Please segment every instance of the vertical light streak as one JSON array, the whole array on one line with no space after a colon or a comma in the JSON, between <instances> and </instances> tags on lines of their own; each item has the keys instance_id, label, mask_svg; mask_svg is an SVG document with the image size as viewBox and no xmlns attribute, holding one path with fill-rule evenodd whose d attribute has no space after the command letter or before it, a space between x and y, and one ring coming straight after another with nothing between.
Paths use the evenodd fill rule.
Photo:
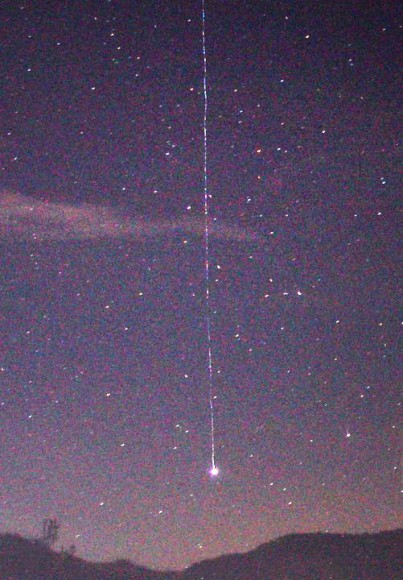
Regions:
<instances>
[{"instance_id":1,"label":"vertical light streak","mask_svg":"<svg viewBox=\"0 0 403 580\"><path fill-rule=\"evenodd\" d=\"M206 319L208 363L209 397L210 419L211 451L211 465L210 474L215 477L218 473L218 469L215 462L215 424L213 386L213 369L212 348L211 325L210 286L210 251L209 228L209 203L210 195L208 189L208 159L207 122L208 106L207 83L207 63L206 40L206 23L205 0L202 0L202 44L203 66L203 90L204 102L203 125L203 177L204 203L205 233L204 237L205 247L205 297Z\"/></svg>"}]
</instances>

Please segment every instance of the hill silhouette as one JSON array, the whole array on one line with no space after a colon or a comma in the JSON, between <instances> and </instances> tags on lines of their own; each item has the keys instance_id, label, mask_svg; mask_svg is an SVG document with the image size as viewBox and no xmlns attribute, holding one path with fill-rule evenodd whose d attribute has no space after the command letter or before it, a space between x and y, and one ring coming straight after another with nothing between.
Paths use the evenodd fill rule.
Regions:
<instances>
[{"instance_id":1,"label":"hill silhouette","mask_svg":"<svg viewBox=\"0 0 403 580\"><path fill-rule=\"evenodd\" d=\"M109 563L92 563L72 555L56 552L37 540L30 540L14 534L0 534L0 580L202 580L387 580L402 579L402 549L403 529L372 534L353 535L349 534L325 534L321 533L288 535L263 545L247 553L227 555L198 563L180 572L158 572L134 564L127 560L120 560Z\"/></svg>"}]
</instances>

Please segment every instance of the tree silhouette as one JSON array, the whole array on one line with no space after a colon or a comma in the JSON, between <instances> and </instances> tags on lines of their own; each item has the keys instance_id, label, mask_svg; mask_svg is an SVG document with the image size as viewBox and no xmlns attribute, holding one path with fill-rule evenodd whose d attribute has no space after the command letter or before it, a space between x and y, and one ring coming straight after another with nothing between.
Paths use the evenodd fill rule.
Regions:
<instances>
[{"instance_id":1,"label":"tree silhouette","mask_svg":"<svg viewBox=\"0 0 403 580\"><path fill-rule=\"evenodd\" d=\"M41 541L49 547L55 544L58 538L58 533L60 527L56 519L52 519L48 518L43 520L42 536Z\"/></svg>"},{"instance_id":2,"label":"tree silhouette","mask_svg":"<svg viewBox=\"0 0 403 580\"><path fill-rule=\"evenodd\" d=\"M68 549L65 549L63 545L61 548L61 554L64 559L69 559L74 557L77 551L75 544L71 544Z\"/></svg>"}]
</instances>

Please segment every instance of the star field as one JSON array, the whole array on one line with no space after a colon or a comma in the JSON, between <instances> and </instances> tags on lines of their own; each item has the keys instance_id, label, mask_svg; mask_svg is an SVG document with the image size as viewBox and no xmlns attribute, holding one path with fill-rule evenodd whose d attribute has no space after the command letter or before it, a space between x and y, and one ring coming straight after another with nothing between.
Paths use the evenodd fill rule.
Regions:
<instances>
[{"instance_id":1,"label":"star field","mask_svg":"<svg viewBox=\"0 0 403 580\"><path fill-rule=\"evenodd\" d=\"M398 257L398 51L401 27L394 3L351 2L206 2L208 168L210 215L210 291L217 476L211 478L208 357L205 318L203 192L203 72L200 2L73 1L66 3L4 2L2 26L3 114L1 118L0 253L0 320L1 530L39 536L43 518L58 517L61 545L75 544L79 556L100 561L124 557L153 568L183 568L201 559L249 549L286 533L311 531L360 532L398 527L399 470Z\"/></svg>"}]
</instances>

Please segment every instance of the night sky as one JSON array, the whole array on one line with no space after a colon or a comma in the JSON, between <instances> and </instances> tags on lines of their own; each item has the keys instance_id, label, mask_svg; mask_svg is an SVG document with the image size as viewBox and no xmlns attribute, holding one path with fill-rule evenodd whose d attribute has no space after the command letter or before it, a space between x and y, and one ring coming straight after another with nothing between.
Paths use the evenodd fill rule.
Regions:
<instances>
[{"instance_id":1,"label":"night sky","mask_svg":"<svg viewBox=\"0 0 403 580\"><path fill-rule=\"evenodd\" d=\"M205 290L203 203L203 77L201 0L11 1L2 2L1 59L0 312L0 530L40 536L43 518L57 517L61 525L59 546L75 543L79 556L98 561L123 557L156 568L183 568L196 561L224 553L247 550L283 534L308 531L359 532L398 527L399 462L397 193L398 61L401 28L395 1L206 1L208 112L208 159L212 348L218 478L210 477L211 456Z\"/></svg>"}]
</instances>

